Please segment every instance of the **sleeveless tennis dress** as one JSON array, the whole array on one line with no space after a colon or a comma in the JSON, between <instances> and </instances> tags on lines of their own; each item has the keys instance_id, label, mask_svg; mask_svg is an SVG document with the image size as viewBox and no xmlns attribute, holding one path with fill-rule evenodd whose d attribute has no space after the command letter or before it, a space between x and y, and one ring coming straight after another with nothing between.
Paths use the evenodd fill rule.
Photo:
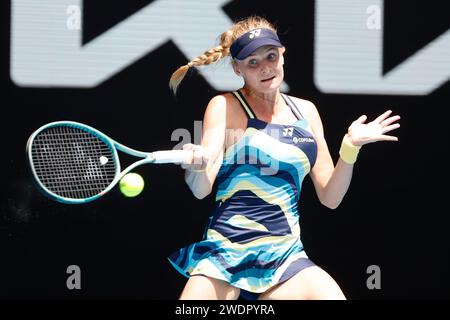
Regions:
<instances>
[{"instance_id":1,"label":"sleeveless tennis dress","mask_svg":"<svg viewBox=\"0 0 450 320\"><path fill-rule=\"evenodd\" d=\"M282 95L288 105L298 120L290 125L271 124L257 119L241 92L235 91L235 95L248 117L247 128L241 138L225 152L223 162L216 178L217 188L216 201L202 240L178 250L169 256L169 260L178 271L187 277L200 274L223 280L247 293L262 293L277 284L287 280L306 267L314 265L307 257L300 239L300 233L298 205L302 182L313 166L317 155L317 146L308 123L292 100L286 95Z\"/></svg>"}]
</instances>

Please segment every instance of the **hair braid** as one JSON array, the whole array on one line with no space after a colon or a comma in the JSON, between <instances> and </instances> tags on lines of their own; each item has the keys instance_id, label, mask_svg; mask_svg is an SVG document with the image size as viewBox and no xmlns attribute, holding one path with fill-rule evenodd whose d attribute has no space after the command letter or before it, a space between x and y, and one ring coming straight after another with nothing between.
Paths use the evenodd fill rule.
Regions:
<instances>
[{"instance_id":1,"label":"hair braid","mask_svg":"<svg viewBox=\"0 0 450 320\"><path fill-rule=\"evenodd\" d=\"M208 65L217 61L229 55L230 55L230 48L233 42L247 31L258 28L269 28L276 32L274 27L264 18L257 16L251 16L234 24L231 29L224 32L220 35L220 44L206 51L185 65L177 69L172 75L169 82L169 86L175 94L179 85L188 71L190 67Z\"/></svg>"}]
</instances>

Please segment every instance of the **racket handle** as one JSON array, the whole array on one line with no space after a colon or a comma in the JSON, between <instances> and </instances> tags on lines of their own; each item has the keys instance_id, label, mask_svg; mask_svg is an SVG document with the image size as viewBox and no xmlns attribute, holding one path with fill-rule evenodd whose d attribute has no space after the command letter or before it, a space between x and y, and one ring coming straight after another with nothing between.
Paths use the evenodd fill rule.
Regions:
<instances>
[{"instance_id":1,"label":"racket handle","mask_svg":"<svg viewBox=\"0 0 450 320\"><path fill-rule=\"evenodd\" d=\"M179 164L184 162L191 157L192 157L192 150L171 150L167 151L157 151L152 153L152 154L154 161L153 163L172 163Z\"/></svg>"}]
</instances>

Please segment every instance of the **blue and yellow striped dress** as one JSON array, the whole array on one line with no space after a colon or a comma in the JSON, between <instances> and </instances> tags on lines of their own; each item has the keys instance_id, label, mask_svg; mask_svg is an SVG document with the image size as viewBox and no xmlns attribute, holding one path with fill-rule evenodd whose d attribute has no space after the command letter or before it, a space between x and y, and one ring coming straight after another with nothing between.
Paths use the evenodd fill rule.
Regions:
<instances>
[{"instance_id":1,"label":"blue and yellow striped dress","mask_svg":"<svg viewBox=\"0 0 450 320\"><path fill-rule=\"evenodd\" d=\"M187 277L200 274L223 280L238 288L254 293L261 293L275 285L288 279L304 268L306 255L300 237L298 204L303 180L315 163L317 152L317 146L309 125L289 96L282 95L286 102L298 119L295 123L288 125L273 124L258 120L243 96L238 90L233 92L248 116L247 128L241 138L226 150L222 164L216 179L217 187L216 202L204 234L203 240L178 250L169 256L169 260L176 269Z\"/></svg>"}]
</instances>

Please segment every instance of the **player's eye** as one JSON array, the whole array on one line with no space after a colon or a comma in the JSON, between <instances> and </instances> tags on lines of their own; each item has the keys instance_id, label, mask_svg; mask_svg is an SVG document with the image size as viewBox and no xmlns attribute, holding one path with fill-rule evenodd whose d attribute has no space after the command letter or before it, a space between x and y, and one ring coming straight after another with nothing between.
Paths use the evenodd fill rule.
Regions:
<instances>
[{"instance_id":1,"label":"player's eye","mask_svg":"<svg viewBox=\"0 0 450 320\"><path fill-rule=\"evenodd\" d=\"M270 61L272 61L276 60L277 56L277 54L273 52L272 52L267 55L267 59Z\"/></svg>"},{"instance_id":2,"label":"player's eye","mask_svg":"<svg viewBox=\"0 0 450 320\"><path fill-rule=\"evenodd\" d=\"M249 65L252 66L256 66L258 63L257 59L250 59L248 62Z\"/></svg>"}]
</instances>

